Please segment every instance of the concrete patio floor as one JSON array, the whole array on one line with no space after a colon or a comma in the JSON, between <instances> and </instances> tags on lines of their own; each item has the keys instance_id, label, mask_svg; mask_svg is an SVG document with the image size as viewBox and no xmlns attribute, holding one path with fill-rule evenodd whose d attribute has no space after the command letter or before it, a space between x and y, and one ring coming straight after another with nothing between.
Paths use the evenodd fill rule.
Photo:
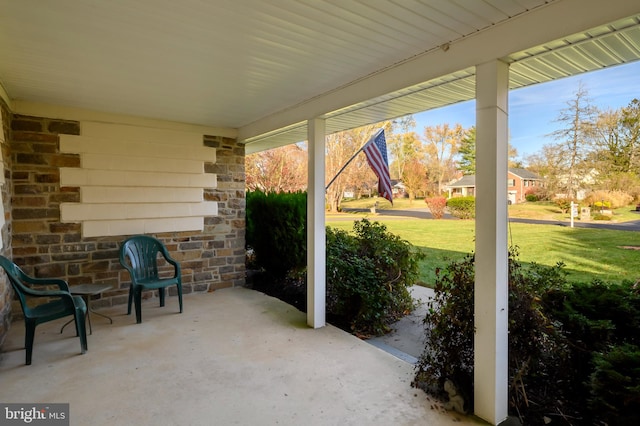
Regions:
<instances>
[{"instance_id":1,"label":"concrete patio floor","mask_svg":"<svg viewBox=\"0 0 640 426\"><path fill-rule=\"evenodd\" d=\"M246 288L231 288L204 294L185 295L185 312L178 315L176 297L168 298L166 307L158 308L156 299L143 303L143 324L135 324L135 315L127 316L124 305L99 311L113 317L113 325L99 316L92 317L93 334L88 337L89 352L80 356L80 344L71 325L60 334L63 319L37 326L32 366L25 366L23 322L14 323L0 354L0 401L19 403L70 403L70 425L438 425L485 424L477 419L445 411L424 393L409 386L414 375L413 365L332 326L314 330L307 327L304 313L279 300Z\"/></svg>"}]
</instances>

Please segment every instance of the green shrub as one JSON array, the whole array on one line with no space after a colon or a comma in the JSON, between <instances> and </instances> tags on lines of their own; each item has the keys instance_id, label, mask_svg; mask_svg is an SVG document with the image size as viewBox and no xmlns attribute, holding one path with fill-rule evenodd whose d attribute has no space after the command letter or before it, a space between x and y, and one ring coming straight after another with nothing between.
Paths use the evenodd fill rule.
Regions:
<instances>
[{"instance_id":1,"label":"green shrub","mask_svg":"<svg viewBox=\"0 0 640 426\"><path fill-rule=\"evenodd\" d=\"M637 425L640 419L640 349L637 345L626 344L619 346L615 346L605 353L596 353L594 357L595 370L590 376L589 385L591 392L589 403L591 411L599 414L604 418L610 420L616 419L610 424L623 425Z\"/></svg>"},{"instance_id":2,"label":"green shrub","mask_svg":"<svg viewBox=\"0 0 640 426\"><path fill-rule=\"evenodd\" d=\"M444 397L444 382L449 379L454 383L466 401L470 402L473 389L473 364L474 360L473 345L474 322L473 301L474 275L474 255L467 255L462 261L450 263L444 270L436 269L435 297L427 304L427 314L424 320L427 345L416 366L417 371L413 385L437 397ZM471 412L472 407L468 405L466 409Z\"/></svg>"},{"instance_id":3,"label":"green shrub","mask_svg":"<svg viewBox=\"0 0 640 426\"><path fill-rule=\"evenodd\" d=\"M263 268L272 276L283 277L289 271L306 267L306 193L299 192L293 193L265 193L261 191L247 192L246 221L246 245L254 251L256 267Z\"/></svg>"},{"instance_id":4,"label":"green shrub","mask_svg":"<svg viewBox=\"0 0 640 426\"><path fill-rule=\"evenodd\" d=\"M429 198L425 198L425 201L433 218L436 219L441 219L444 215L447 202L446 198L442 197L433 197Z\"/></svg>"},{"instance_id":5,"label":"green shrub","mask_svg":"<svg viewBox=\"0 0 640 426\"><path fill-rule=\"evenodd\" d=\"M612 395L628 387L626 376L630 365L637 365L636 349L629 349L629 345L640 346L640 340L637 331L640 326L640 295L635 283L624 281L618 284L607 283L597 280L587 284L572 284L550 291L543 295L543 303L547 314L567 338L570 343L567 347L571 361L566 367L565 375L567 379L557 385L566 394L571 394L574 405L589 400L589 407L580 406L582 415L594 421L599 419L601 424L640 424L640 411L638 405L638 389L630 390L618 403L617 408L629 402L635 405L634 422L628 422L626 417L620 417L616 410L603 410L602 408L611 404ZM635 387L639 386L636 373ZM602 386L606 382L606 389Z\"/></svg>"},{"instance_id":6,"label":"green shrub","mask_svg":"<svg viewBox=\"0 0 640 426\"><path fill-rule=\"evenodd\" d=\"M579 381L574 381L567 373L571 361L568 338L556 326L555 320L546 313L540 296L553 289L563 289L566 285L566 277L561 263L552 268L535 264L524 266L517 261L517 251L514 247L509 254L509 392L510 410L512 414L519 415L525 424L544 424L544 416L551 412L575 413L576 408L584 399L572 405L572 387L581 385ZM473 361L474 311L473 304L474 272L474 256L470 255L461 261L451 263L443 270L437 271L434 301L429 303L425 323L427 346L416 367L417 371L413 384L438 397L445 397L443 390L445 380L452 380L467 402L467 409L472 411L473 379Z\"/></svg>"},{"instance_id":7,"label":"green shrub","mask_svg":"<svg viewBox=\"0 0 640 426\"><path fill-rule=\"evenodd\" d=\"M566 198L557 198L553 200L554 204L560 209L563 214L567 213L571 207L571 204L574 200Z\"/></svg>"},{"instance_id":8,"label":"green shrub","mask_svg":"<svg viewBox=\"0 0 640 426\"><path fill-rule=\"evenodd\" d=\"M606 221L610 221L612 220L612 216L610 215L598 213L596 213L590 218L593 220Z\"/></svg>"},{"instance_id":9,"label":"green shrub","mask_svg":"<svg viewBox=\"0 0 640 426\"><path fill-rule=\"evenodd\" d=\"M531 202L535 202L539 200L538 196L536 194L530 193L532 194L527 194L525 197L526 201Z\"/></svg>"},{"instance_id":10,"label":"green shrub","mask_svg":"<svg viewBox=\"0 0 640 426\"><path fill-rule=\"evenodd\" d=\"M457 197L447 200L447 206L449 210L452 215L461 219L470 219L475 217L475 197L471 196L466 196L464 197Z\"/></svg>"},{"instance_id":11,"label":"green shrub","mask_svg":"<svg viewBox=\"0 0 640 426\"><path fill-rule=\"evenodd\" d=\"M534 186L532 187L528 187L525 191L525 197L528 195L532 195L536 196L537 200L535 201L548 200L552 197L550 197L549 188L540 186Z\"/></svg>"},{"instance_id":12,"label":"green shrub","mask_svg":"<svg viewBox=\"0 0 640 426\"><path fill-rule=\"evenodd\" d=\"M423 254L414 250L410 243L386 231L386 225L364 219L354 223L353 234L327 227L327 311L329 319L336 325L350 329L354 334L366 336L383 334L389 331L389 324L404 316L413 309L413 301L407 287L414 285L419 275L418 262Z\"/></svg>"}]
</instances>

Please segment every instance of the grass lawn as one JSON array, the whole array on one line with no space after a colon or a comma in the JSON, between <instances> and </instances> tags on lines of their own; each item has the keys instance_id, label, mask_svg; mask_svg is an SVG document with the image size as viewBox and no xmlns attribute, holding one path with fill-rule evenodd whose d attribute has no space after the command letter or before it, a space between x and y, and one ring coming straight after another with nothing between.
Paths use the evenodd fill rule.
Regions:
<instances>
[{"instance_id":1,"label":"grass lawn","mask_svg":"<svg viewBox=\"0 0 640 426\"><path fill-rule=\"evenodd\" d=\"M553 225L538 225L511 223L509 227L509 244L518 246L520 255L519 259L525 263L532 262L552 266L559 262L563 262L568 273L568 280L575 282L587 282L597 278L610 282L618 282L623 279L636 280L640 277L640 251L624 247L640 247L640 233L632 231L617 231L575 228ZM370 220L384 223L389 231L408 241L426 254L426 258L421 262L421 279L424 285L431 286L435 280L435 269L444 267L453 260L457 260L474 251L475 221L416 219L401 219L370 216ZM344 230L351 230L353 221L363 216L342 214L326 216L327 225Z\"/></svg>"}]
</instances>

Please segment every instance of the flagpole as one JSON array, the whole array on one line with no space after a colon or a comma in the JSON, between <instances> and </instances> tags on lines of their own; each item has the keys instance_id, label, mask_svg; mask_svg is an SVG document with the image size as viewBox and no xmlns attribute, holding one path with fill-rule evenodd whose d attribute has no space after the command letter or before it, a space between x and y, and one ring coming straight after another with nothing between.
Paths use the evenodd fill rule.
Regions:
<instances>
[{"instance_id":1,"label":"flagpole","mask_svg":"<svg viewBox=\"0 0 640 426\"><path fill-rule=\"evenodd\" d=\"M356 152L345 164L331 180L327 185L325 189L325 191L327 191L329 187L337 178L343 171L353 160L369 143L375 139L375 137L384 129L379 129L368 141L359 148Z\"/></svg>"},{"instance_id":2,"label":"flagpole","mask_svg":"<svg viewBox=\"0 0 640 426\"><path fill-rule=\"evenodd\" d=\"M331 180L327 185L325 189L325 191L327 191L329 187L337 178L343 171L353 160L364 148L367 144L369 142L367 142L350 158L338 172Z\"/></svg>"}]
</instances>

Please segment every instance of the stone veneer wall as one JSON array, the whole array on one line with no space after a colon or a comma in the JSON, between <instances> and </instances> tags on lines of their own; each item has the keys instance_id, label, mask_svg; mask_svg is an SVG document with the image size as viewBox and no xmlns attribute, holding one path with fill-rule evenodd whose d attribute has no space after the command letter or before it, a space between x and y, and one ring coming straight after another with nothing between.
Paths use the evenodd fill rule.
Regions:
<instances>
[{"instance_id":1,"label":"stone veneer wall","mask_svg":"<svg viewBox=\"0 0 640 426\"><path fill-rule=\"evenodd\" d=\"M0 158L4 164L5 181L8 182L0 186L0 196L2 196L3 210L5 217L4 224L0 230L0 237L2 240L2 247L0 250L0 254L11 258L11 235L10 208L11 196L9 178L11 167L10 161L9 142L10 140L11 112L0 98L0 143L3 139L5 142L0 144ZM13 293L9 282L4 273L0 273L0 346L2 346L10 326L11 314L11 301Z\"/></svg>"},{"instance_id":2,"label":"stone veneer wall","mask_svg":"<svg viewBox=\"0 0 640 426\"><path fill-rule=\"evenodd\" d=\"M80 134L80 122L14 115L11 122L11 160L13 167L10 176L13 200L12 205L12 241L13 259L26 273L39 277L58 277L67 280L70 285L85 283L105 283L113 286L113 290L106 292L100 300L94 302L95 307L119 305L127 302L129 276L118 262L118 245L128 236L82 238L80 224L60 223L60 202L80 202L79 188L61 188L59 167L80 167L79 155L59 153L59 134ZM205 171L217 174L218 185L216 189L205 190L203 195L205 200L218 202L218 216L206 217L203 231L161 233L154 235L164 242L172 256L181 263L184 293L212 291L219 288L243 285L245 277L245 255L244 242L245 234L244 147L231 138L203 135L203 144L217 149L216 164L205 164ZM15 302L14 314L21 310Z\"/></svg>"}]
</instances>

